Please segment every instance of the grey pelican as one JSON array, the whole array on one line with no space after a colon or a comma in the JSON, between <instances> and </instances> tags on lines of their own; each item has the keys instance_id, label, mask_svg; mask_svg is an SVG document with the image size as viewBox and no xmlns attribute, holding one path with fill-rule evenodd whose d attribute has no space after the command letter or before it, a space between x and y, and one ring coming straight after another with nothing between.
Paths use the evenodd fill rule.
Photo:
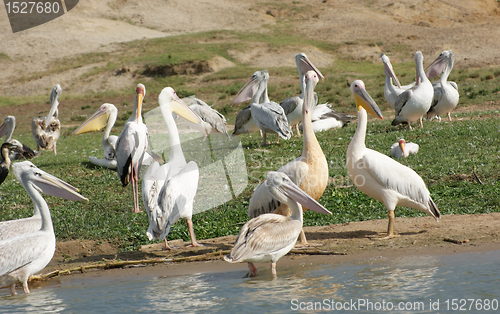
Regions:
<instances>
[{"instance_id":1,"label":"grey pelican","mask_svg":"<svg viewBox=\"0 0 500 314\"><path fill-rule=\"evenodd\" d=\"M202 119L204 129L206 134L214 134L221 133L229 136L227 129L226 120L224 116L210 106L200 99L194 97L194 103L188 106Z\"/></svg>"},{"instance_id":2,"label":"grey pelican","mask_svg":"<svg viewBox=\"0 0 500 314\"><path fill-rule=\"evenodd\" d=\"M32 199L34 204L39 207L41 218L41 223L36 231L27 233L21 233L16 236L0 240L0 280L0 286L8 285L12 295L16 294L15 289L15 284L21 281L25 295L30 293L27 281L29 277L43 269L51 260L55 251L56 240L50 213L49 209L40 192L70 200L88 201L89 200L69 188L67 183L39 169L29 161L25 161L13 164L13 170L17 178L26 190Z\"/></svg>"},{"instance_id":3,"label":"grey pelican","mask_svg":"<svg viewBox=\"0 0 500 314\"><path fill-rule=\"evenodd\" d=\"M269 75L267 70L263 70L261 71L256 71L242 89L238 93L232 103L244 101L239 99L247 99L248 95L252 95L251 108L251 115L256 124L263 133L264 139L262 144L267 145L267 132L278 133L278 142L280 136L283 138L288 140L291 136L291 132L283 108L276 103L269 100L267 92L267 83L269 79Z\"/></svg>"},{"instance_id":4,"label":"grey pelican","mask_svg":"<svg viewBox=\"0 0 500 314\"><path fill-rule=\"evenodd\" d=\"M139 201L138 182L140 169L143 161L144 155L148 145L148 130L142 119L141 115L143 99L146 93L145 85L139 83L136 88L136 94L134 108L132 115L125 124L117 140L116 146L117 171L124 188L131 181L134 203L134 210L136 213L141 212L139 206Z\"/></svg>"},{"instance_id":5,"label":"grey pelican","mask_svg":"<svg viewBox=\"0 0 500 314\"><path fill-rule=\"evenodd\" d=\"M170 155L168 163L161 166L155 161L147 170L143 178L142 193L144 205L149 218L149 226L147 233L148 239L165 239L165 249L170 250L166 237L172 225L181 217L186 220L191 239L191 246L198 246L194 232L192 222L193 206L194 198L198 188L199 172L198 166L195 161L186 162L182 149L178 131L172 114L173 112L191 122L200 125L204 124L202 119L179 98L171 87L165 87L159 95L159 104L168 130L170 145Z\"/></svg>"},{"instance_id":6,"label":"grey pelican","mask_svg":"<svg viewBox=\"0 0 500 314\"><path fill-rule=\"evenodd\" d=\"M380 57L384 65L385 80L384 89L384 97L392 109L395 109L395 103L398 96L406 90L414 86L415 82L408 85L402 86L401 85L395 73L388 57L383 53L382 53ZM396 84L396 86L393 85L393 79Z\"/></svg>"},{"instance_id":7,"label":"grey pelican","mask_svg":"<svg viewBox=\"0 0 500 314\"><path fill-rule=\"evenodd\" d=\"M58 98L62 92L61 86L57 83L52 90L50 96L51 108L48 115L44 117L37 117L33 118L31 126L32 133L37 146L37 151L44 150L53 150L56 155L56 144L58 139L60 135L61 124L58 118L58 104L59 106Z\"/></svg>"},{"instance_id":8,"label":"grey pelican","mask_svg":"<svg viewBox=\"0 0 500 314\"><path fill-rule=\"evenodd\" d=\"M25 159L29 159L34 157L38 155L32 150L32 149L16 140L12 138L13 133L16 125L16 121L14 116L7 116L4 121L0 127L0 137L5 136L5 141L3 142L8 142L16 146L17 149L11 151L10 156L9 156L11 160Z\"/></svg>"},{"instance_id":9,"label":"grey pelican","mask_svg":"<svg viewBox=\"0 0 500 314\"><path fill-rule=\"evenodd\" d=\"M458 105L459 99L458 85L454 82L447 81L453 67L454 61L454 56L451 50L444 50L428 67L427 75L431 77L441 74L440 80L437 82L433 82L434 96L431 106L427 114L427 118L431 120L436 115L441 122L440 114L441 115L446 113L449 121L451 121L451 111Z\"/></svg>"},{"instance_id":10,"label":"grey pelican","mask_svg":"<svg viewBox=\"0 0 500 314\"><path fill-rule=\"evenodd\" d=\"M99 159L93 156L88 156L91 163L97 166L105 167L113 170L117 169L116 152L116 143L119 137L115 135L110 135L111 130L117 118L118 112L117 108L113 104L105 103L90 117L84 122L74 131L73 130L72 135L77 135L100 130L104 128L102 139L102 144L104 152L104 159ZM142 164L143 165L150 165L154 160L162 162L161 158L152 152L146 151Z\"/></svg>"},{"instance_id":11,"label":"grey pelican","mask_svg":"<svg viewBox=\"0 0 500 314\"><path fill-rule=\"evenodd\" d=\"M308 71L305 76L305 80L306 86L305 91L304 104L302 109L303 117L302 121L303 127L303 148L302 155L279 168L277 171L285 173L290 179L309 195L314 199L318 200L324 192L328 183L328 164L320 145L312 128L311 116L314 88L319 80L315 71ZM252 218L262 214L274 212L286 216L290 216L290 210L285 204L281 204L270 194L268 189L265 184L261 183L254 191L250 199L247 214ZM307 245L307 239L302 231L299 238L302 245ZM308 209L305 206L304 210Z\"/></svg>"},{"instance_id":12,"label":"grey pelican","mask_svg":"<svg viewBox=\"0 0 500 314\"><path fill-rule=\"evenodd\" d=\"M311 70L316 72L320 80L325 79L321 73L310 61L307 56L303 53L297 53L295 57L296 66L298 71L301 89L301 95L288 98L282 101L280 104L283 108L289 124L293 128L294 126L298 137L299 135L300 137L299 126L298 126L302 119L302 109L304 98L305 81L304 78L305 73ZM314 95L314 102L313 106L316 106L318 99L316 93Z\"/></svg>"},{"instance_id":13,"label":"grey pelican","mask_svg":"<svg viewBox=\"0 0 500 314\"><path fill-rule=\"evenodd\" d=\"M313 132L319 132L326 131L333 128L339 128L344 126L348 124L353 118L351 115L343 113L338 112L331 108L330 104L320 104L316 105L312 111L311 117ZM302 130L302 125L298 128Z\"/></svg>"},{"instance_id":14,"label":"grey pelican","mask_svg":"<svg viewBox=\"0 0 500 314\"><path fill-rule=\"evenodd\" d=\"M354 97L357 109L358 123L357 129L348 147L346 157L346 164L351 181L363 193L383 203L388 211L389 222L387 235L385 239L394 237L394 225L395 217L394 212L397 205L418 209L430 215L436 219L440 218L439 210L433 201L423 180L416 172L386 155L365 147L365 140L367 125L367 111L373 116L383 119L380 109L366 91L364 84L360 79L351 83L350 89Z\"/></svg>"},{"instance_id":15,"label":"grey pelican","mask_svg":"<svg viewBox=\"0 0 500 314\"><path fill-rule=\"evenodd\" d=\"M419 145L415 143L410 142L406 143L404 139L400 139L397 143L394 143L391 147L390 152L391 150L391 156L395 158L407 157L410 155L416 154L417 153L419 149Z\"/></svg>"},{"instance_id":16,"label":"grey pelican","mask_svg":"<svg viewBox=\"0 0 500 314\"><path fill-rule=\"evenodd\" d=\"M283 172L268 172L266 181L263 183L273 197L280 202L287 205L291 211L291 216L287 217L277 214L270 213L261 215L250 220L241 229L230 254L223 257L229 263L243 262L247 262L250 270L249 276L258 276L258 271L253 263L267 262L271 262L271 273L276 278L276 262L293 248L298 236L302 232L303 218L303 213L301 204L306 207L317 212L332 215L329 211L301 189Z\"/></svg>"},{"instance_id":17,"label":"grey pelican","mask_svg":"<svg viewBox=\"0 0 500 314\"><path fill-rule=\"evenodd\" d=\"M411 129L411 122L419 120L420 126L423 127L422 120L422 116L426 114L430 108L434 93L432 85L424 72L423 63L423 54L419 51L415 52L416 73L416 85L406 90L397 97L395 105L396 116L391 125L396 125L404 122L408 124L410 131Z\"/></svg>"},{"instance_id":18,"label":"grey pelican","mask_svg":"<svg viewBox=\"0 0 500 314\"><path fill-rule=\"evenodd\" d=\"M0 184L4 182L9 172L11 164L11 160L9 156L10 154L10 149L17 148L13 144L6 142L7 143L3 143L0 147L0 154L2 158L2 159L0 163Z\"/></svg>"}]
</instances>

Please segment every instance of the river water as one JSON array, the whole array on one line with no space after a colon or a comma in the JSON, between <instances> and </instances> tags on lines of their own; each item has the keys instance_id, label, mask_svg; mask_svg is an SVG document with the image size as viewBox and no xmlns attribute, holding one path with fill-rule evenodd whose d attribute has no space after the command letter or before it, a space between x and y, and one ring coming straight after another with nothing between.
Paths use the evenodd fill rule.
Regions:
<instances>
[{"instance_id":1,"label":"river water","mask_svg":"<svg viewBox=\"0 0 500 314\"><path fill-rule=\"evenodd\" d=\"M10 297L7 289L0 291L0 313L138 313L281 313L319 311L331 312L398 313L441 313L445 312L494 313L500 312L500 251L439 256L413 256L390 259L381 257L335 264L308 264L292 266L277 266L278 278L273 281L267 265L260 267L261 277L245 278L246 271L242 270L219 273L204 273L186 276L123 278L112 280L107 275L101 278L73 278L61 279L60 285L50 285L33 289L30 295L24 295L20 290L18 295Z\"/></svg>"}]
</instances>

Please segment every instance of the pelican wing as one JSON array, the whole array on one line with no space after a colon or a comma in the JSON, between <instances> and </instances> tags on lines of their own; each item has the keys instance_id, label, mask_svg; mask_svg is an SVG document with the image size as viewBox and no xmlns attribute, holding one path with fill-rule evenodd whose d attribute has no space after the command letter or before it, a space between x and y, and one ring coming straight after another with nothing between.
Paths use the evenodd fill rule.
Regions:
<instances>
[{"instance_id":1,"label":"pelican wing","mask_svg":"<svg viewBox=\"0 0 500 314\"><path fill-rule=\"evenodd\" d=\"M400 113L401 111L404 106L412 96L413 94L413 89L408 89L402 93L396 98L395 106L395 110L396 118Z\"/></svg>"},{"instance_id":2,"label":"pelican wing","mask_svg":"<svg viewBox=\"0 0 500 314\"><path fill-rule=\"evenodd\" d=\"M44 233L37 233L23 234L16 237L10 238L0 241L0 260L0 284L1 282L2 276L10 273L36 260L46 249L48 234ZM55 252L55 245L53 249Z\"/></svg>"},{"instance_id":3,"label":"pelican wing","mask_svg":"<svg viewBox=\"0 0 500 314\"><path fill-rule=\"evenodd\" d=\"M287 115L294 111L297 107L303 103L303 98L300 96L293 96L295 97L290 97L284 100L280 103L280 105L283 109L286 116Z\"/></svg>"},{"instance_id":4,"label":"pelican wing","mask_svg":"<svg viewBox=\"0 0 500 314\"><path fill-rule=\"evenodd\" d=\"M150 220L148 231L154 238L165 238L168 234L171 226L181 217L191 217L194 197L197 191L199 176L199 170L196 162L191 161L176 175L166 182L160 192L158 199L158 206L156 211L151 211Z\"/></svg>"},{"instance_id":5,"label":"pelican wing","mask_svg":"<svg viewBox=\"0 0 500 314\"><path fill-rule=\"evenodd\" d=\"M217 111L212 108L201 100L197 99L198 104L194 104L189 107L196 112L205 123L207 123L214 129L221 133L227 134L227 130L226 121L225 117Z\"/></svg>"},{"instance_id":6,"label":"pelican wing","mask_svg":"<svg viewBox=\"0 0 500 314\"><path fill-rule=\"evenodd\" d=\"M272 213L282 204L274 198L269 191L269 190L264 181L257 186L252 195L249 202L249 206L247 212L248 216L251 218L267 213ZM301 156L279 168L277 171L285 173L297 186L301 185L304 178L307 174L309 170L309 166L304 162Z\"/></svg>"},{"instance_id":7,"label":"pelican wing","mask_svg":"<svg viewBox=\"0 0 500 314\"><path fill-rule=\"evenodd\" d=\"M367 152L363 158L363 163L364 167L373 178L385 189L395 191L404 196L426 207L430 199L430 194L423 180L415 171L408 167L401 164L385 155L373 150L368 149Z\"/></svg>"},{"instance_id":8,"label":"pelican wing","mask_svg":"<svg viewBox=\"0 0 500 314\"><path fill-rule=\"evenodd\" d=\"M261 125L266 129L277 133L285 139L289 139L291 136L291 131L286 116L285 116L283 108L276 103L270 102L271 103L257 104L252 102L251 109L252 117Z\"/></svg>"},{"instance_id":9,"label":"pelican wing","mask_svg":"<svg viewBox=\"0 0 500 314\"><path fill-rule=\"evenodd\" d=\"M240 231L230 255L232 262L244 261L256 256L273 253L290 245L296 241L302 227L301 221L292 220L288 217L276 214L265 214L252 219L245 224Z\"/></svg>"},{"instance_id":10,"label":"pelican wing","mask_svg":"<svg viewBox=\"0 0 500 314\"><path fill-rule=\"evenodd\" d=\"M10 238L15 237L21 234L25 234L37 231L41 228L41 216L39 215L21 219L0 222L0 241L6 239Z\"/></svg>"}]
</instances>

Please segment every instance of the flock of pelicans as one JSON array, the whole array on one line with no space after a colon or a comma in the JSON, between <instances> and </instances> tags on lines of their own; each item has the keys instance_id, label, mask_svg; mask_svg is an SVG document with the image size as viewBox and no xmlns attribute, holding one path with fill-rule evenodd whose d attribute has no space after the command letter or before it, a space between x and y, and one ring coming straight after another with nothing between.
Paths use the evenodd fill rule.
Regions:
<instances>
[{"instance_id":1,"label":"flock of pelicans","mask_svg":"<svg viewBox=\"0 0 500 314\"><path fill-rule=\"evenodd\" d=\"M242 227L231 252L223 258L229 262L247 262L252 276L259 274L254 262L271 262L271 273L276 277L276 261L289 252L299 238L300 245L308 245L302 227L303 211L309 209L326 214L332 213L317 202L324 192L328 183L328 163L314 132L342 125L352 119L349 115L337 113L326 105L317 104L316 85L324 76L302 52L295 57L303 94L285 100L280 104L270 101L267 92L268 71L256 71L232 101L238 103L251 99L251 104L240 112L236 119L234 135L262 130L265 144L267 133L278 133L278 138L290 139L293 127L298 135L301 124L303 143L303 154L275 171L269 172L265 181L256 187L249 201L248 214L251 219ZM203 134L216 132L228 134L224 117L200 100L188 107L170 86L162 89L158 101L168 132L171 147L169 161L162 165L158 156L148 150L148 131L141 114L146 89L143 84L137 84L134 109L119 136L111 136L110 132L117 117L117 108L111 104L103 104L98 111L72 133L77 134L104 129L102 140L104 159L88 157L93 164L116 170L123 186L132 185L135 212L140 212L138 184L141 165L149 166L142 179L142 198L150 222L147 234L150 239L164 239L166 249L170 249L166 238L172 225L181 217L187 221L192 246L198 246L192 226L193 201L198 188L199 170L195 161L185 161L173 112L187 120ZM70 200L89 201L75 187L41 170L28 160L12 164L13 172L32 199L34 206L34 215L28 218L0 222L0 286L10 286L11 294L15 294L15 284L21 282L25 293L29 293L27 278L43 269L53 257L56 241L49 209L41 193L52 195ZM365 146L368 114L383 120L381 110L367 92L362 80L354 80L350 86L357 110L358 126L346 151L346 164L350 178L358 189L386 206L389 220L387 233L376 237L385 239L394 237L394 210L397 205L418 209L439 220L440 214L423 180L416 172L387 156ZM386 75L384 96L396 113L392 125L422 121L422 116L432 117L450 113L459 101L456 83L446 81L453 65L453 53L447 49L424 72L422 52L416 51L415 56L417 80L409 86L401 86L387 57L382 55ZM32 119L32 131L39 150L53 150L56 155L56 143L60 133L60 123L58 119L58 98L62 90L57 84L50 94L51 108L47 116ZM16 120L10 115L0 127L0 136L7 136L1 147L1 181L5 179L12 159L29 159L37 154L12 138ZM418 151L418 145L401 140L390 148L392 157L405 157ZM428 79L441 74L440 81L432 84Z\"/></svg>"}]
</instances>

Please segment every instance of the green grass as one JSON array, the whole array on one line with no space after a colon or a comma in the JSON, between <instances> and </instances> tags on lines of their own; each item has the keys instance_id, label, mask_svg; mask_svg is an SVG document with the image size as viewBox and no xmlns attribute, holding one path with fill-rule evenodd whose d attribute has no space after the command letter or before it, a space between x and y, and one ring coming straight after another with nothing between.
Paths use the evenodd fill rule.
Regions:
<instances>
[{"instance_id":1,"label":"green grass","mask_svg":"<svg viewBox=\"0 0 500 314\"><path fill-rule=\"evenodd\" d=\"M370 148L388 154L390 145L401 137L420 145L420 153L400 161L418 172L426 183L442 214L470 214L498 212L500 208L500 167L498 161L500 157L499 120L498 113L495 118L481 119L466 119L462 121L425 123L424 129L417 128L413 131L391 127L386 120L369 122L366 144ZM116 245L122 250L132 250L143 244L150 243L145 234L148 224L146 213L136 214L132 212L132 199L130 187L123 188L115 172L106 169L95 167L88 162L88 155L101 156L100 133L77 136L61 136L58 142L58 156L46 151L33 161L38 167L78 187L83 195L90 199L88 203L68 201L49 196L45 196L51 210L55 229L58 240L81 239L107 240ZM246 211L251 193L269 170L275 170L301 153L302 140L295 138L265 147L259 147L260 138L255 134L253 138L243 135L242 140L250 183L243 193L236 198L216 208L193 216L195 231L199 239L236 234L247 219ZM351 185L345 165L345 152L356 127L354 123L347 127L317 134L329 164L329 176L335 180L329 186L320 200L334 214L330 217L307 211L304 218L304 225L324 225L367 220L387 217L384 205L364 195ZM0 196L3 209L0 213L0 220L16 219L32 215L32 201L11 173L0 187ZM187 228L183 220L172 226L168 239L189 239ZM397 208L396 215L400 217L412 217L425 215L415 210ZM484 185L480 184L472 178L472 173L474 166ZM30 145L29 134L18 135L20 140Z\"/></svg>"}]
</instances>

